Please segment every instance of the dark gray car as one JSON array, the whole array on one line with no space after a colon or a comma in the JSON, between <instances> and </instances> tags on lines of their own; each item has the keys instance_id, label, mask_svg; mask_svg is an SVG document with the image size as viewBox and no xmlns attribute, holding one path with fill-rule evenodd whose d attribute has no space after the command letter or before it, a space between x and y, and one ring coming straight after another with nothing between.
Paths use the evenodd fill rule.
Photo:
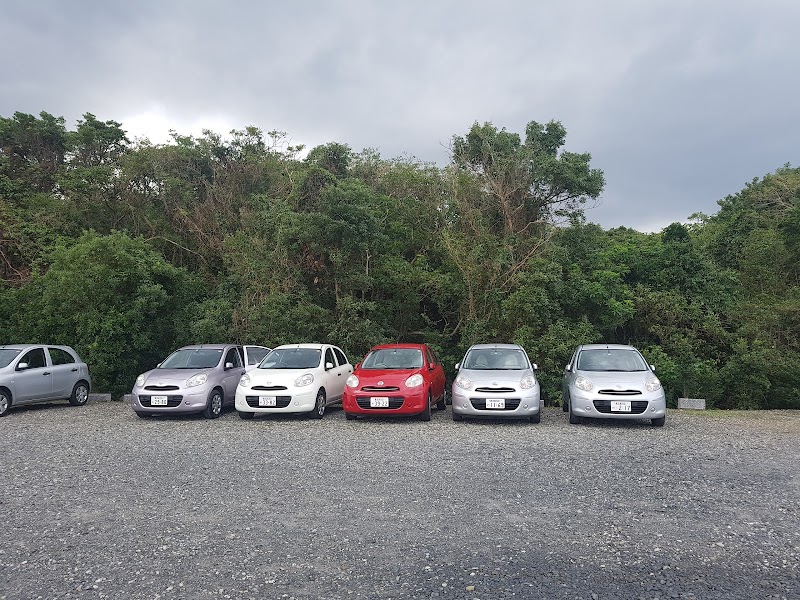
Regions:
<instances>
[{"instance_id":1,"label":"dark gray car","mask_svg":"<svg viewBox=\"0 0 800 600\"><path fill-rule=\"evenodd\" d=\"M67 346L34 344L30 345L8 345L0 346L0 416L6 415L11 407L56 400L68 400L73 405L80 406L87 403L91 385L91 380L88 367L73 349Z\"/></svg>"}]
</instances>

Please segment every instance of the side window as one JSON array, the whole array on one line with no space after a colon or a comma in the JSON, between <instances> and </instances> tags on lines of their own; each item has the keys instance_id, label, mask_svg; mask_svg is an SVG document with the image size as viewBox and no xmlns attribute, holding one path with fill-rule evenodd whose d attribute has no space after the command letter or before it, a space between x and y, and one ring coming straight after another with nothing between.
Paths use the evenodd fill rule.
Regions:
<instances>
[{"instance_id":1,"label":"side window","mask_svg":"<svg viewBox=\"0 0 800 600\"><path fill-rule=\"evenodd\" d=\"M339 366L342 366L348 364L348 361L346 357L342 351L338 348L334 347L333 350L338 360Z\"/></svg>"},{"instance_id":2,"label":"side window","mask_svg":"<svg viewBox=\"0 0 800 600\"><path fill-rule=\"evenodd\" d=\"M23 363L27 363L29 368L42 368L46 366L46 360L43 348L36 348L26 353L20 360L18 364Z\"/></svg>"},{"instance_id":3,"label":"side window","mask_svg":"<svg viewBox=\"0 0 800 600\"><path fill-rule=\"evenodd\" d=\"M327 348L325 352L325 357L324 362L327 363L325 364L330 363L336 366L336 361L335 361L333 352L331 348Z\"/></svg>"},{"instance_id":4,"label":"side window","mask_svg":"<svg viewBox=\"0 0 800 600\"><path fill-rule=\"evenodd\" d=\"M225 364L232 363L234 367L242 367L242 362L241 357L237 348L231 348L228 352L225 359Z\"/></svg>"},{"instance_id":5,"label":"side window","mask_svg":"<svg viewBox=\"0 0 800 600\"><path fill-rule=\"evenodd\" d=\"M440 360L439 360L438 356L432 348L428 347L427 348L429 358L429 362L432 362L437 365L440 364Z\"/></svg>"},{"instance_id":6,"label":"side window","mask_svg":"<svg viewBox=\"0 0 800 600\"><path fill-rule=\"evenodd\" d=\"M74 357L68 352L62 349L58 348L52 348L48 348L53 366L66 364L70 364L75 363Z\"/></svg>"},{"instance_id":7,"label":"side window","mask_svg":"<svg viewBox=\"0 0 800 600\"><path fill-rule=\"evenodd\" d=\"M266 348L252 346L247 347L247 353L248 359L247 361L248 365L256 365L260 363L263 359L270 351Z\"/></svg>"}]
</instances>

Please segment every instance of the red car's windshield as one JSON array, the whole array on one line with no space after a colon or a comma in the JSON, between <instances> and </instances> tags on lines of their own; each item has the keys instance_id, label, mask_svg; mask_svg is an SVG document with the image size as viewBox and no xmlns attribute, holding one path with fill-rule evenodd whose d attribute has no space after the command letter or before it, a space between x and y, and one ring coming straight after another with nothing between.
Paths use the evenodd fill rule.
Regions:
<instances>
[{"instance_id":1,"label":"red car's windshield","mask_svg":"<svg viewBox=\"0 0 800 600\"><path fill-rule=\"evenodd\" d=\"M423 355L421 349L397 348L392 348L388 349L377 349L370 352L365 358L361 365L361 369L414 369L422 367L423 363Z\"/></svg>"}]
</instances>

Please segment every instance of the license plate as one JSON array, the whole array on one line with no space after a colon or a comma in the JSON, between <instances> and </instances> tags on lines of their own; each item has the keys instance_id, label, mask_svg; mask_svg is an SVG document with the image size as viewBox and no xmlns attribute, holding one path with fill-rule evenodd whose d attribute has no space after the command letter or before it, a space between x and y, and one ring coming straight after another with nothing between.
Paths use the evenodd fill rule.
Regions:
<instances>
[{"instance_id":1,"label":"license plate","mask_svg":"<svg viewBox=\"0 0 800 600\"><path fill-rule=\"evenodd\" d=\"M151 396L151 406L168 406L168 396Z\"/></svg>"},{"instance_id":2,"label":"license plate","mask_svg":"<svg viewBox=\"0 0 800 600\"><path fill-rule=\"evenodd\" d=\"M259 407L276 407L276 397L272 396L259 396Z\"/></svg>"},{"instance_id":3,"label":"license plate","mask_svg":"<svg viewBox=\"0 0 800 600\"><path fill-rule=\"evenodd\" d=\"M505 409L505 399L486 399L486 409Z\"/></svg>"},{"instance_id":4,"label":"license plate","mask_svg":"<svg viewBox=\"0 0 800 600\"><path fill-rule=\"evenodd\" d=\"M389 397L370 397L370 407L375 408L389 408Z\"/></svg>"},{"instance_id":5,"label":"license plate","mask_svg":"<svg viewBox=\"0 0 800 600\"><path fill-rule=\"evenodd\" d=\"M631 401L611 401L611 412L631 412Z\"/></svg>"}]
</instances>

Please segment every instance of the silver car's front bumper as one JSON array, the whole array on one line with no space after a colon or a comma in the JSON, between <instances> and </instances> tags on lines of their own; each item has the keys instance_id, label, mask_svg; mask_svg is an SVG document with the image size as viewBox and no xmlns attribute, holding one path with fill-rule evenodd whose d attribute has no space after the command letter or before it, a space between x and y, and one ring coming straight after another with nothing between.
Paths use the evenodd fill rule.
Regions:
<instances>
[{"instance_id":1,"label":"silver car's front bumper","mask_svg":"<svg viewBox=\"0 0 800 600\"><path fill-rule=\"evenodd\" d=\"M582 391L571 385L570 390L570 403L572 412L575 416L593 418L634 419L650 419L664 417L666 413L666 402L663 388L654 392L642 392L641 394L621 396ZM630 410L619 410L619 406L612 407L611 402L630 402L630 406L622 405L622 408L630 408Z\"/></svg>"},{"instance_id":2,"label":"silver car's front bumper","mask_svg":"<svg viewBox=\"0 0 800 600\"><path fill-rule=\"evenodd\" d=\"M205 410L211 390L216 386L208 384L189 388L182 387L176 390L162 391L147 390L143 387L135 386L132 391L131 407L136 413L153 414L182 414L199 412ZM167 406L153 406L149 398L154 395L167 396L168 402Z\"/></svg>"},{"instance_id":3,"label":"silver car's front bumper","mask_svg":"<svg viewBox=\"0 0 800 600\"><path fill-rule=\"evenodd\" d=\"M540 390L538 386L529 390L518 390L511 392L481 392L474 390L465 390L454 384L451 391L452 405L453 412L462 416L489 417L528 418L540 412L541 408ZM504 408L486 408L486 399L497 400L503 400Z\"/></svg>"}]
</instances>

